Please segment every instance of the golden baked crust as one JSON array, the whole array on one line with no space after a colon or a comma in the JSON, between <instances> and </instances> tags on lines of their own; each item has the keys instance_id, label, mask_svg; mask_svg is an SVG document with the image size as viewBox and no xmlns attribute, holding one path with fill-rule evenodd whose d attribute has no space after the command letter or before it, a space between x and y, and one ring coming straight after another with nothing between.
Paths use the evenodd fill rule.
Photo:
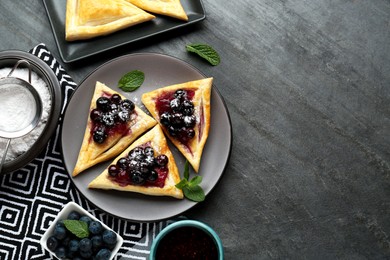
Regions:
<instances>
[{"instance_id":1,"label":"golden baked crust","mask_svg":"<svg viewBox=\"0 0 390 260\"><path fill-rule=\"evenodd\" d=\"M136 118L129 121L127 134L123 135L118 133L110 135L103 144L96 143L92 140L91 131L92 123L89 116L88 117L86 128L77 161L72 174L74 177L86 169L101 162L108 160L116 156L126 148L138 137L143 133L158 123L155 120L140 109L139 107L135 106L135 110ZM92 111L96 106L96 101L103 93L111 95L115 93L121 95L117 92L116 92L100 82L96 82L95 90L91 102L89 111Z\"/></svg>"},{"instance_id":2,"label":"golden baked crust","mask_svg":"<svg viewBox=\"0 0 390 260\"><path fill-rule=\"evenodd\" d=\"M94 37L106 35L131 26L154 19L155 16L146 12L130 3L125 0L67 0L66 11L65 38L67 41L71 41L94 38Z\"/></svg>"},{"instance_id":3,"label":"golden baked crust","mask_svg":"<svg viewBox=\"0 0 390 260\"><path fill-rule=\"evenodd\" d=\"M208 137L210 125L210 105L211 91L213 78L204 78L206 79L197 80L160 88L142 95L142 102L152 115L161 125L159 113L156 107L156 102L164 93L171 92L181 89L193 90L196 91L192 100L195 110L195 114L197 118L197 123L194 129L195 131L195 137L190 140L187 146L183 144L175 138L170 135L167 130L166 127L162 126L164 133L186 158L192 166L196 172L198 172L202 155L203 149ZM202 122L201 126L198 122Z\"/></svg>"},{"instance_id":4,"label":"golden baked crust","mask_svg":"<svg viewBox=\"0 0 390 260\"><path fill-rule=\"evenodd\" d=\"M168 167L169 171L165 181L164 188L156 187L136 185L120 185L114 181L110 180L108 171L108 167L97 177L89 184L88 188L109 189L131 192L135 192L155 196L170 196L175 198L182 199L183 195L182 191L174 186L180 182L180 178L177 166L173 156L168 146L165 138L160 126L156 125L149 131L138 139L119 155L114 160L111 164L115 164L121 158L126 156L134 148L147 144L153 148L155 152L155 156L162 154L165 154L168 158Z\"/></svg>"},{"instance_id":5,"label":"golden baked crust","mask_svg":"<svg viewBox=\"0 0 390 260\"><path fill-rule=\"evenodd\" d=\"M181 0L126 0L129 2L146 11L152 12L152 13L164 15L179 19L181 20L188 21L188 17L184 10L180 1Z\"/></svg>"}]
</instances>

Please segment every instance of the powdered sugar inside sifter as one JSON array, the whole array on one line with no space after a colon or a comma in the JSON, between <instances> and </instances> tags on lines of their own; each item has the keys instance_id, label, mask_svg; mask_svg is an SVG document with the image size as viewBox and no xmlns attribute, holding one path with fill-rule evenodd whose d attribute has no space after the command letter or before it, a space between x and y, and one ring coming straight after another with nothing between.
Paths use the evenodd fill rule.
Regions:
<instances>
[{"instance_id":1,"label":"powdered sugar inside sifter","mask_svg":"<svg viewBox=\"0 0 390 260\"><path fill-rule=\"evenodd\" d=\"M29 62L25 60L19 60L6 77L0 79L0 137L7 139L6 147L0 163L0 174L7 154L8 149L12 139L24 136L34 129L36 127L40 120L42 112L42 102L37 91L31 84L31 67ZM22 79L16 77L12 77L12 74L17 67L22 64L24 64L29 68L28 82Z\"/></svg>"}]
</instances>

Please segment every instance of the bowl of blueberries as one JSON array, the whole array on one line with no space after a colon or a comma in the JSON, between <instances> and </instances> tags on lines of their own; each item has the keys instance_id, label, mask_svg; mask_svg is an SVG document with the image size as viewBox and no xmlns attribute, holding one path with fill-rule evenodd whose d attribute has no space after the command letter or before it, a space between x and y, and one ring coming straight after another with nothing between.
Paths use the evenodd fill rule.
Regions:
<instances>
[{"instance_id":1,"label":"bowl of blueberries","mask_svg":"<svg viewBox=\"0 0 390 260\"><path fill-rule=\"evenodd\" d=\"M116 255L123 243L123 238L80 206L73 202L69 202L62 209L41 238L40 242L43 248L59 259L82 259L111 260Z\"/></svg>"}]
</instances>

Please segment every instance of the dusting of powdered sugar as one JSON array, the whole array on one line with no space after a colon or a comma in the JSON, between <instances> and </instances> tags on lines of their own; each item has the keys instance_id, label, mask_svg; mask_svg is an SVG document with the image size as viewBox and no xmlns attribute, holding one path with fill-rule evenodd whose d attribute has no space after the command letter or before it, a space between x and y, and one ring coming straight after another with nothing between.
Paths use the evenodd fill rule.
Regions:
<instances>
[{"instance_id":1,"label":"dusting of powdered sugar","mask_svg":"<svg viewBox=\"0 0 390 260\"><path fill-rule=\"evenodd\" d=\"M10 144L5 161L7 162L11 161L28 151L35 142L38 139L46 125L50 113L52 100L49 89L45 81L34 72L32 70L31 77L31 84L37 91L41 99L42 103L42 115L40 120L36 128L26 135L22 137L12 139ZM10 77L16 77L28 81L28 73L30 71L26 68L16 68ZM7 140L8 139L0 138L0 156L3 156ZM7 77L9 73L12 68L2 68L0 71L0 78ZM17 103L19 101L17 99L13 102ZM15 104L9 104L12 105L17 105Z\"/></svg>"}]
</instances>

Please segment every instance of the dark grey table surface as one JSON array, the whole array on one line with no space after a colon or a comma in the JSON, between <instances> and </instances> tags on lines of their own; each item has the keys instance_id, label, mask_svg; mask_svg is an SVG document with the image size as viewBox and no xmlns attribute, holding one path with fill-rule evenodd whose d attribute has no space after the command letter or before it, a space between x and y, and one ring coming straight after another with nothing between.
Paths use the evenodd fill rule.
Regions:
<instances>
[{"instance_id":1,"label":"dark grey table surface","mask_svg":"<svg viewBox=\"0 0 390 260\"><path fill-rule=\"evenodd\" d=\"M233 149L223 177L204 202L185 213L187 217L207 222L219 233L224 245L226 259L390 259L390 2L386 0L276 0L244 1L204 0L207 19L198 24L128 45L76 63L62 64L75 81L79 82L101 64L123 54L143 52L156 52L175 56L195 66L205 74L214 77L214 82L227 104L233 127ZM2 0L0 4L0 49L28 50L43 41L57 59L61 60L42 1L18 0ZM222 63L214 67L186 52L183 46L193 42L202 42L212 45L220 54Z\"/></svg>"}]
</instances>

